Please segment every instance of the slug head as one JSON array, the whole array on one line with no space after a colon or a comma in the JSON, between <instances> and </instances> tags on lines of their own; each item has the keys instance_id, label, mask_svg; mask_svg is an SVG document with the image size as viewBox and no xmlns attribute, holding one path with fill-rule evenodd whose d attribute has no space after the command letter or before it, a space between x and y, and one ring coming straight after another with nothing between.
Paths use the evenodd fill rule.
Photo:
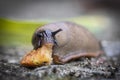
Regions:
<instances>
[{"instance_id":1,"label":"slug head","mask_svg":"<svg viewBox=\"0 0 120 80\"><path fill-rule=\"evenodd\" d=\"M61 29L59 29L53 32L50 30L44 30L37 33L36 35L38 38L36 49L44 45L48 44L57 45L57 40L56 42L55 35L59 32L63 30Z\"/></svg>"}]
</instances>

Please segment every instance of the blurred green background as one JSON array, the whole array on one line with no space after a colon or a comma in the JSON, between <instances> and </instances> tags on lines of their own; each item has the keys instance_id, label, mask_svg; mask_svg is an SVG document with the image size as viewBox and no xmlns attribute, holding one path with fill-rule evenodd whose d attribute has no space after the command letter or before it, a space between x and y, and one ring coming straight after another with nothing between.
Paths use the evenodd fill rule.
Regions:
<instances>
[{"instance_id":1,"label":"blurred green background","mask_svg":"<svg viewBox=\"0 0 120 80\"><path fill-rule=\"evenodd\" d=\"M1 18L0 21L0 28L1 26L0 33L0 45L18 45L22 44L27 45L31 43L31 38L34 31L38 26L41 26L45 24L47 22L41 22L40 23L38 22L39 23L35 22L19 21L15 20L5 19Z\"/></svg>"},{"instance_id":2,"label":"blurred green background","mask_svg":"<svg viewBox=\"0 0 120 80\"><path fill-rule=\"evenodd\" d=\"M114 21L118 16L112 14L113 10L111 10L111 7L105 5L111 5L112 2L109 4L104 3L104 2L104 0L102 0L103 2L94 0L93 1L83 0L34 0L36 1L30 0L0 0L0 45L11 45L26 45L31 46L31 41L32 35L36 28L44 25L49 23L61 21L69 21L74 22L78 24L82 25L88 29L99 39L110 39L111 38L117 34L116 31L120 32L119 31L118 28L114 28L116 23L116 21L119 23L120 20L118 20Z\"/></svg>"},{"instance_id":3,"label":"blurred green background","mask_svg":"<svg viewBox=\"0 0 120 80\"><path fill-rule=\"evenodd\" d=\"M44 25L50 23L60 21L69 21L74 22L78 24L82 25L88 29L94 34L98 37L98 35L99 37L107 24L105 23L107 23L107 19L103 16L94 16L96 15L92 16L91 15L89 16L83 16L75 18L62 19L58 20L46 20L34 21L30 21L16 20L4 18L0 18L0 45L31 45L31 41L32 35L36 28Z\"/></svg>"}]
</instances>

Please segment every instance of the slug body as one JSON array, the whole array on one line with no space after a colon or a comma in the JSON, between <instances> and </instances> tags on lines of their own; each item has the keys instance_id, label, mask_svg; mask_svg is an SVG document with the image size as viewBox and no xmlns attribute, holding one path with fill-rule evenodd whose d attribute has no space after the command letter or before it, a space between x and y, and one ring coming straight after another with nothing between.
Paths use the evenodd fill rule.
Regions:
<instances>
[{"instance_id":1,"label":"slug body","mask_svg":"<svg viewBox=\"0 0 120 80\"><path fill-rule=\"evenodd\" d=\"M87 57L96 57L100 55L101 54L100 50L101 51L100 45L98 40L95 38L93 34L88 31L88 30L81 26L74 23L68 22L57 22L59 23L54 23L48 24L38 28L38 30L37 28L34 34L33 33L32 43L34 47L34 49L37 49L43 45L48 43L52 43L53 45L51 49L52 49L52 54L53 62L57 64L62 64L68 62L72 60L79 59L79 58L84 56ZM52 32L50 33L45 33L49 36L47 36L43 38L47 38L48 41L43 40L44 41L42 42L40 41L42 41L36 34L41 32L44 31L50 31ZM53 36L49 35L50 34L56 31L58 31L58 33Z\"/></svg>"}]
</instances>

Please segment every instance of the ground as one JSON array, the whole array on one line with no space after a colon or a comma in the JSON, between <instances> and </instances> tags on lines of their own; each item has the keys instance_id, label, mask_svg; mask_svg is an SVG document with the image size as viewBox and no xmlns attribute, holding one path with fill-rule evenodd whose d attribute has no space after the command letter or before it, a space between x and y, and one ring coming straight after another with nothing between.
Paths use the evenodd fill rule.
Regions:
<instances>
[{"instance_id":1,"label":"ground","mask_svg":"<svg viewBox=\"0 0 120 80\"><path fill-rule=\"evenodd\" d=\"M76 61L73 61L66 64L60 65L53 64L48 66L43 66L35 68L28 68L21 66L19 62L22 56L28 51L32 49L33 48L28 47L14 46L10 47L6 46L1 46L0 49L0 76L1 80L42 80L40 79L45 80L82 80L80 79L85 80L87 79L92 80L111 80L118 80L120 77L120 73L119 64L113 60L109 59L105 55L101 56L98 58L90 58L92 59L86 58L84 57Z\"/></svg>"}]
</instances>

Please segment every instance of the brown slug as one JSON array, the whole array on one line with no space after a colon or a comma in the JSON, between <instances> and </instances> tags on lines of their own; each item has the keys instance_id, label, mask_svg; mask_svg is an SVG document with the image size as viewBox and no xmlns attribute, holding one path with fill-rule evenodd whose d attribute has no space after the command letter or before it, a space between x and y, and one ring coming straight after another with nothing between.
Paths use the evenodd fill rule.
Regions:
<instances>
[{"instance_id":1,"label":"brown slug","mask_svg":"<svg viewBox=\"0 0 120 80\"><path fill-rule=\"evenodd\" d=\"M85 28L81 26L71 22L55 22L57 23L53 23L45 25L36 29L35 33L33 34L32 41L33 47L37 54L37 50L39 54L40 56L41 52L39 51L42 50L43 50L44 53L41 54L44 54L44 55L49 54L49 56L45 56L43 57L47 57L43 59L41 56L38 57L43 60L38 60L39 64L37 65L42 65L43 63L47 64L51 64L51 62L52 62L56 64L61 64L66 63L72 60L78 59L84 56L85 57L95 57L99 56L102 52L101 53L101 48L99 42L94 36L94 35ZM22 59L21 64L26 66L27 60L25 63L24 60L28 57L24 57L24 59ZM44 49L41 47L45 47L43 46L48 44L51 44L51 47ZM31 62L32 65L35 66L34 63ZM49 52L44 52L44 50L46 50ZM34 53L30 52L32 53L30 54L36 54ZM29 61L28 62L29 64ZM24 62L24 65L23 63Z\"/></svg>"}]
</instances>

